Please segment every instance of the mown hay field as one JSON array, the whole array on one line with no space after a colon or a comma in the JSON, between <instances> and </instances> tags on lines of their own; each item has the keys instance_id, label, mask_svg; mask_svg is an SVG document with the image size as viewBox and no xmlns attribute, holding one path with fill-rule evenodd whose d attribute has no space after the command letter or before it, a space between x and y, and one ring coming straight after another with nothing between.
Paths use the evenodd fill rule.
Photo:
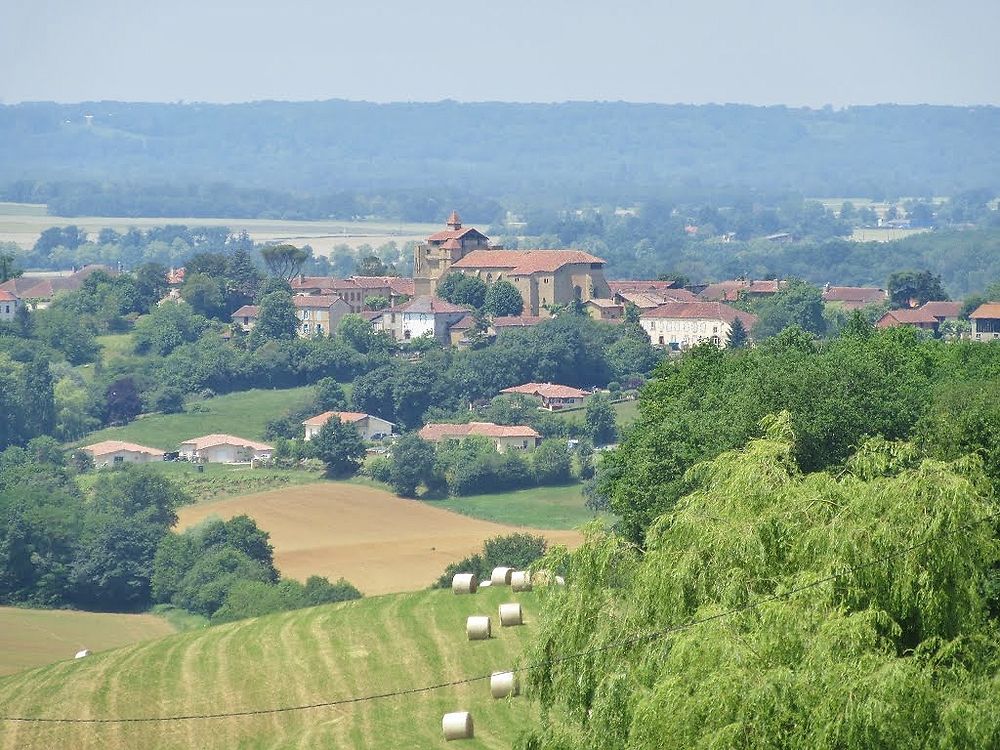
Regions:
<instances>
[{"instance_id":1,"label":"mown hay field","mask_svg":"<svg viewBox=\"0 0 1000 750\"><path fill-rule=\"evenodd\" d=\"M334 580L343 576L366 594L412 591L431 585L447 565L479 550L485 539L522 530L540 534L554 544L577 545L581 538L577 531L524 529L485 521L453 513L420 501L401 499L380 488L345 482L326 482L286 488L180 508L178 528L187 528L213 515L225 519L246 513L271 535L276 564L283 575L302 580L315 573Z\"/></svg>"},{"instance_id":2,"label":"mown hay field","mask_svg":"<svg viewBox=\"0 0 1000 750\"><path fill-rule=\"evenodd\" d=\"M106 650L148 639L156 638L175 632L164 618L146 614L119 614L84 612L64 610L43 610L0 607L0 676L73 657L77 651L87 648L94 652Z\"/></svg>"},{"instance_id":3,"label":"mown hay field","mask_svg":"<svg viewBox=\"0 0 1000 750\"><path fill-rule=\"evenodd\" d=\"M65 718L119 718L235 712L309 704L421 687L511 668L521 655L537 611L535 594L514 594L507 587L461 596L442 590L380 597L268 616L176 635L0 679L0 711L6 716ZM531 710L523 698L496 701L490 697L488 679L438 690L332 707L216 719L114 724L37 724L0 721L0 749L61 748L113 750L139 748L442 748L441 715L459 709L473 712L476 739L459 743L464 748L509 748ZM464 631L466 616L489 613L496 621L498 605L509 600L522 602L526 623L523 627L495 628L492 640L469 642Z\"/></svg>"}]
</instances>

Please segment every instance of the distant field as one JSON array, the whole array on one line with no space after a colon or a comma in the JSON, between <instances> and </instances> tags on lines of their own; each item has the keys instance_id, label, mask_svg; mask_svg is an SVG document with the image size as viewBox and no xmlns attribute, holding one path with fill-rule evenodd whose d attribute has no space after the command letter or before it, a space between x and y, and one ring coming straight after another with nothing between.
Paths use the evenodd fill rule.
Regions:
<instances>
[{"instance_id":1,"label":"distant field","mask_svg":"<svg viewBox=\"0 0 1000 750\"><path fill-rule=\"evenodd\" d=\"M116 360L132 354L134 343L131 334L127 333L113 334L98 336L95 338L101 349L101 360L102 364L106 365Z\"/></svg>"},{"instance_id":2,"label":"distant field","mask_svg":"<svg viewBox=\"0 0 1000 750\"><path fill-rule=\"evenodd\" d=\"M622 427L627 427L637 420L639 415L638 406L638 400L613 402L612 407L616 414L616 423ZM586 413L586 407L580 407L553 412L557 416L567 421L582 425L585 421Z\"/></svg>"},{"instance_id":3,"label":"distant field","mask_svg":"<svg viewBox=\"0 0 1000 750\"><path fill-rule=\"evenodd\" d=\"M135 717L246 711L318 703L437 684L512 668L525 650L538 609L537 593L512 593L509 588L490 588L471 596L455 596L448 590L379 597L273 615L185 633L0 679L0 705L6 715L48 717ZM475 721L475 739L450 744L463 748L510 748L534 710L526 698L493 700L486 679L447 688L331 707L209 720L111 724L37 724L0 722L0 749L133 750L137 748L191 748L229 750L233 748L377 748L386 750L444 748L440 718L448 711L470 710ZM463 632L467 615L492 614L495 636L487 641L469 642ZM499 604L518 600L525 614L525 626L501 629L495 621Z\"/></svg>"},{"instance_id":4,"label":"distant field","mask_svg":"<svg viewBox=\"0 0 1000 750\"><path fill-rule=\"evenodd\" d=\"M175 631L165 619L150 614L114 614L57 610L42 610L0 607L0 676L72 658L76 652L85 648L98 652L170 634ZM0 726L0 738L4 730Z\"/></svg>"},{"instance_id":5,"label":"distant field","mask_svg":"<svg viewBox=\"0 0 1000 750\"><path fill-rule=\"evenodd\" d=\"M266 423L290 410L306 405L312 397L312 387L307 387L279 390L252 390L228 394L196 402L184 414L156 414L143 417L123 427L112 427L90 434L80 442L85 445L105 440L123 440L166 450L175 448L183 440L200 435L218 433L233 434L240 437L262 440Z\"/></svg>"},{"instance_id":6,"label":"distant field","mask_svg":"<svg viewBox=\"0 0 1000 750\"><path fill-rule=\"evenodd\" d=\"M429 586L449 564L477 551L485 539L523 529L470 518L420 501L401 499L382 489L348 482L325 482L282 489L181 508L178 527L183 529L213 515L224 519L246 513L271 535L276 564L283 575L303 580L314 573L334 579L344 576L366 594L410 591ZM575 545L581 536L573 530L539 531L553 543Z\"/></svg>"},{"instance_id":7,"label":"distant field","mask_svg":"<svg viewBox=\"0 0 1000 750\"><path fill-rule=\"evenodd\" d=\"M51 226L75 225L94 235L105 226L122 232L131 227L148 228L169 224L192 226L226 226L236 233L245 230L255 241L281 241L299 245L310 244L317 253L327 254L337 245L345 244L355 247L366 243L375 247L393 240L400 246L411 240L422 240L442 227L432 224L395 222L330 220L322 221L287 221L277 220L178 217L63 217L46 215L44 205L0 203L0 242L10 241L18 243L23 249L30 249L43 230Z\"/></svg>"},{"instance_id":8,"label":"distant field","mask_svg":"<svg viewBox=\"0 0 1000 750\"><path fill-rule=\"evenodd\" d=\"M887 242L901 240L914 235L926 233L932 230L924 228L911 229L881 228L857 228L853 230L850 240L857 242Z\"/></svg>"},{"instance_id":9,"label":"distant field","mask_svg":"<svg viewBox=\"0 0 1000 750\"><path fill-rule=\"evenodd\" d=\"M565 486L532 488L504 493L489 494L425 501L428 505L485 520L517 526L552 529L574 529L594 518L596 514L585 506L580 483Z\"/></svg>"}]
</instances>

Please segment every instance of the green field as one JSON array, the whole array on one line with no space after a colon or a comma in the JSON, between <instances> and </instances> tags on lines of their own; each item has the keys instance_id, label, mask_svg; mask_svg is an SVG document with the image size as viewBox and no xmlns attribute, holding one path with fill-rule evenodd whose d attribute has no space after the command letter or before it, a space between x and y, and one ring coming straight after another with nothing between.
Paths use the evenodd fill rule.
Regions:
<instances>
[{"instance_id":1,"label":"green field","mask_svg":"<svg viewBox=\"0 0 1000 750\"><path fill-rule=\"evenodd\" d=\"M580 483L562 486L534 488L501 493L479 495L424 501L434 506L481 519L510 525L549 529L570 529L575 528L593 519L596 514L585 506Z\"/></svg>"},{"instance_id":2,"label":"green field","mask_svg":"<svg viewBox=\"0 0 1000 750\"><path fill-rule=\"evenodd\" d=\"M101 348L101 358L102 364L106 365L116 360L129 356L133 354L133 340L131 334L127 333L109 334L96 337L97 342Z\"/></svg>"},{"instance_id":3,"label":"green field","mask_svg":"<svg viewBox=\"0 0 1000 750\"><path fill-rule=\"evenodd\" d=\"M638 400L626 400L613 403L612 407L616 414L616 421L620 429L627 427L637 420L639 415L638 406ZM586 412L585 406L553 412L554 415L568 422L574 423L582 426L585 422Z\"/></svg>"},{"instance_id":4,"label":"green field","mask_svg":"<svg viewBox=\"0 0 1000 750\"><path fill-rule=\"evenodd\" d=\"M317 703L421 687L512 668L531 633L537 602L534 594L514 594L508 589L483 589L473 596L455 596L448 590L379 597L274 615L180 634L0 679L0 703L6 716L118 718L249 711ZM443 748L442 714L467 709L474 715L476 739L458 744L468 748L509 748L532 711L524 697L497 701L490 697L488 679L436 690L330 707L216 719L124 724L41 724L0 722L0 748L98 748L102 750L137 748ZM495 637L488 641L468 642L464 630L467 615L491 614ZM522 627L500 629L496 614L500 602L521 601L527 623Z\"/></svg>"},{"instance_id":5,"label":"green field","mask_svg":"<svg viewBox=\"0 0 1000 750\"><path fill-rule=\"evenodd\" d=\"M107 428L87 436L80 444L90 444L105 440L121 440L163 449L174 449L182 440L206 434L223 433L262 441L265 426L268 421L309 403L313 389L306 386L297 388L280 390L252 390L228 394L188 404L183 414L154 414L142 417L125 426Z\"/></svg>"},{"instance_id":6,"label":"green field","mask_svg":"<svg viewBox=\"0 0 1000 750\"><path fill-rule=\"evenodd\" d=\"M5 675L61 660L72 659L76 652L85 648L95 652L116 648L129 644L166 635L174 630L166 619L152 615L114 614L59 610L44 610L0 607L0 675Z\"/></svg>"}]
</instances>

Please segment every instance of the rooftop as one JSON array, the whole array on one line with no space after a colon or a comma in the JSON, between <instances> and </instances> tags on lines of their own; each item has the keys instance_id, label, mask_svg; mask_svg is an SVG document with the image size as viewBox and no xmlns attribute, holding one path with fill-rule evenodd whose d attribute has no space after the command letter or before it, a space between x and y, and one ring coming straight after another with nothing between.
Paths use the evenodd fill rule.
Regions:
<instances>
[{"instance_id":1,"label":"rooftop","mask_svg":"<svg viewBox=\"0 0 1000 750\"><path fill-rule=\"evenodd\" d=\"M468 313L468 308L450 303L445 300L427 295L422 295L414 298L404 304L389 308L388 312L399 313L420 313L431 314Z\"/></svg>"},{"instance_id":2,"label":"rooftop","mask_svg":"<svg viewBox=\"0 0 1000 750\"><path fill-rule=\"evenodd\" d=\"M537 396L545 398L583 398L590 395L588 392L574 387L564 385L549 383L536 383L532 382L517 386L502 389L500 393L514 393Z\"/></svg>"},{"instance_id":3,"label":"rooftop","mask_svg":"<svg viewBox=\"0 0 1000 750\"><path fill-rule=\"evenodd\" d=\"M108 440L81 447L82 449L96 456L122 451L127 451L144 453L156 456L162 456L164 451L155 448L127 442L114 440Z\"/></svg>"},{"instance_id":4,"label":"rooftop","mask_svg":"<svg viewBox=\"0 0 1000 750\"><path fill-rule=\"evenodd\" d=\"M507 437L517 437L538 438L542 437L532 427L521 425L507 426L486 422L473 422L465 424L453 424L433 423L425 425L419 432L420 437L433 442L444 439L456 439L471 436L481 436L494 438Z\"/></svg>"},{"instance_id":5,"label":"rooftop","mask_svg":"<svg viewBox=\"0 0 1000 750\"><path fill-rule=\"evenodd\" d=\"M1000 319L1000 302L995 302L991 301L983 304L970 314L970 319Z\"/></svg>"},{"instance_id":6,"label":"rooftop","mask_svg":"<svg viewBox=\"0 0 1000 750\"><path fill-rule=\"evenodd\" d=\"M750 328L757 323L757 316L737 309L719 302L674 302L665 304L653 310L643 312L640 318L703 319L720 320L730 323L738 317L746 328Z\"/></svg>"},{"instance_id":7,"label":"rooftop","mask_svg":"<svg viewBox=\"0 0 1000 750\"><path fill-rule=\"evenodd\" d=\"M368 415L364 413L340 411L327 411L304 420L302 424L306 426L323 426L334 416L338 417L342 423L352 423L360 421L368 417Z\"/></svg>"},{"instance_id":8,"label":"rooftop","mask_svg":"<svg viewBox=\"0 0 1000 750\"><path fill-rule=\"evenodd\" d=\"M181 441L180 445L185 446L191 445L195 450L199 450L220 445L233 445L243 447L248 447L257 450L271 450L272 446L264 443L226 434L211 434Z\"/></svg>"},{"instance_id":9,"label":"rooftop","mask_svg":"<svg viewBox=\"0 0 1000 750\"><path fill-rule=\"evenodd\" d=\"M464 269L493 268L511 269L511 275L523 275L535 273L551 273L568 264L604 264L605 260L580 250L525 250L521 251L499 250L474 250L453 264L451 268Z\"/></svg>"}]
</instances>

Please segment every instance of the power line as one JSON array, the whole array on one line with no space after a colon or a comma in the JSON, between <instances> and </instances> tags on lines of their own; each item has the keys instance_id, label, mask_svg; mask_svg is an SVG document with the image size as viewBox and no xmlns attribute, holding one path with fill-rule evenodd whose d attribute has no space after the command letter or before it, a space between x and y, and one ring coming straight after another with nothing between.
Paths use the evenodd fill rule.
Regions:
<instances>
[{"instance_id":1,"label":"power line","mask_svg":"<svg viewBox=\"0 0 1000 750\"><path fill-rule=\"evenodd\" d=\"M803 592L851 575L859 571L889 562L942 539L973 529L987 522L1000 518L1000 510L966 524L929 538L905 548L781 592L769 595L740 606L681 624L611 642L582 651L552 658L504 671L519 673L578 659L601 652L635 645L654 640L708 623L753 610L772 602L789 598ZM212 713L159 716L104 718L29 717L0 715L0 721L16 723L60 724L129 724L221 719L287 713L348 705L429 692L488 680L492 677L492 673L466 677L451 681L410 688L314 703L261 709Z\"/></svg>"}]
</instances>

